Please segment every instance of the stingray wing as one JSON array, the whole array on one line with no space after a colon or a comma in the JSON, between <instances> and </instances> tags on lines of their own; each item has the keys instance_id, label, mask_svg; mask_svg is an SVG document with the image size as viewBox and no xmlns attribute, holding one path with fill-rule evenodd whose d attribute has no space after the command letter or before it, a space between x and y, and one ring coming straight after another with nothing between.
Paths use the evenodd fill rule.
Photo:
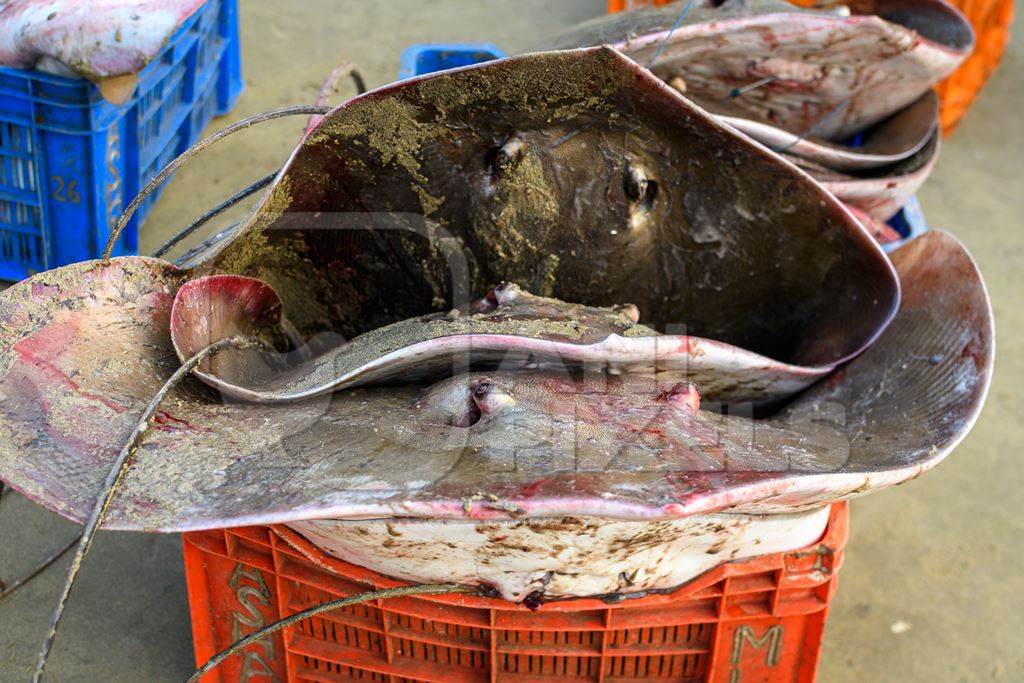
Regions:
<instances>
[{"instance_id":1,"label":"stingray wing","mask_svg":"<svg viewBox=\"0 0 1024 683\"><path fill-rule=\"evenodd\" d=\"M359 389L290 404L227 403L197 382L189 381L171 393L139 448L108 515L111 528L172 531L317 518L599 515L628 519L683 516L722 509L779 510L825 503L905 480L936 464L959 442L978 416L991 376L993 345L991 309L979 274L963 247L947 234L929 233L897 251L894 257L908 295L894 323L869 350L775 418L761 421L696 412L688 397L677 406L672 394L579 384L557 392L544 382L567 383L572 378L544 375L543 383L519 373L487 383L483 377L454 378L425 394L417 387ZM0 298L4 359L0 383L4 413L0 425L0 476L32 499L79 521L91 506L102 478L152 395L177 365L168 330L172 296L181 273L159 261L135 258L69 266L18 284Z\"/></svg>"},{"instance_id":2,"label":"stingray wing","mask_svg":"<svg viewBox=\"0 0 1024 683\"><path fill-rule=\"evenodd\" d=\"M812 135L791 132L770 124L750 119L722 116L721 120L736 128L775 151L838 171L855 171L891 165L913 156L928 144L939 129L939 100L934 90L930 90L917 100L877 124L865 130L856 146L821 140Z\"/></svg>"}]
</instances>

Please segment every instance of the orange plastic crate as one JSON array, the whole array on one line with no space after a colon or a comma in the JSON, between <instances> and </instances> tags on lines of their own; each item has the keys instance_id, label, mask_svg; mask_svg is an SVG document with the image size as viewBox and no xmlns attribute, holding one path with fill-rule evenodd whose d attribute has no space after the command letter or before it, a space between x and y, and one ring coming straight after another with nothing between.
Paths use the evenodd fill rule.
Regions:
<instances>
[{"instance_id":1,"label":"orange plastic crate","mask_svg":"<svg viewBox=\"0 0 1024 683\"><path fill-rule=\"evenodd\" d=\"M1000 62L1010 36L1010 28L1013 18L1013 0L957 0L952 3L960 9L972 24L976 34L976 44L974 52L955 73L936 87L942 101L940 119L943 133L948 134L955 128Z\"/></svg>"},{"instance_id":2,"label":"orange plastic crate","mask_svg":"<svg viewBox=\"0 0 1024 683\"><path fill-rule=\"evenodd\" d=\"M946 0L961 10L973 26L976 36L976 44L974 52L955 73L937 86L941 101L940 121L944 136L948 135L960 121L1000 62L1008 41L1013 17L1013 0ZM676 0L608 0L607 8L609 13L656 5L663 5ZM795 4L811 7L819 4L819 0L789 0Z\"/></svg>"},{"instance_id":3,"label":"orange plastic crate","mask_svg":"<svg viewBox=\"0 0 1024 683\"><path fill-rule=\"evenodd\" d=\"M730 683L814 681L828 605L834 595L848 533L848 506L834 504L825 535L818 543L800 550L722 564L671 593L609 603L593 598L545 603L536 611L498 599L464 595L405 597L343 608L296 624L233 657L203 678L204 682L283 680L294 682L375 681L514 682L669 681ZM197 665L242 636L276 620L330 599L407 584L329 557L285 526L251 527L184 534L184 554Z\"/></svg>"}]
</instances>

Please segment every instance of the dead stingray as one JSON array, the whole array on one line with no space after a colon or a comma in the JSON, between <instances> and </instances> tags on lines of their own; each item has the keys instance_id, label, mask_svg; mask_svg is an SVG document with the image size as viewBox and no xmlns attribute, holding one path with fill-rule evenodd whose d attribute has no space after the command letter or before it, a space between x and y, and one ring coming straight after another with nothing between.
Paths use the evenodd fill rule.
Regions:
<instances>
[{"instance_id":1,"label":"dead stingray","mask_svg":"<svg viewBox=\"0 0 1024 683\"><path fill-rule=\"evenodd\" d=\"M813 135L825 140L842 140L908 106L956 69L972 50L974 37L970 24L958 11L941 0L862 0L823 10L802 8L777 0L727 0L720 3L699 1L684 14L682 24L673 30L685 3L608 15L584 23L544 44L546 50L605 44L613 45L641 64L650 64L654 73L669 83L681 79L687 97L713 113L767 124L798 135ZM884 147L892 154L901 140L907 147L896 153L905 155L921 138L916 135L900 136Z\"/></svg>"},{"instance_id":2,"label":"dead stingray","mask_svg":"<svg viewBox=\"0 0 1024 683\"><path fill-rule=\"evenodd\" d=\"M702 395L715 402L771 402L791 395L828 373L836 363L817 366L789 365L717 341L682 335L662 335L638 322L640 313L633 304L601 309L533 295L510 283L498 287L466 309L421 316L368 331L347 342L325 336L291 354L259 350L226 350L203 362L195 374L205 382L234 398L258 402L291 401L356 386L425 380L480 366L565 370L583 367L589 372L652 376L669 382L688 381L701 385ZM287 337L288 324L281 316L281 302L275 292L262 282L245 276L215 275L188 281L177 293L171 315L171 339L182 362L214 342L231 336L268 334L272 340Z\"/></svg>"},{"instance_id":3,"label":"dead stingray","mask_svg":"<svg viewBox=\"0 0 1024 683\"><path fill-rule=\"evenodd\" d=\"M191 260L190 277L229 273L263 280L279 297L294 340L311 344L312 375L282 374L274 386L249 387L239 395L264 400L304 396L366 378L408 370L421 350L440 362L469 347L478 353L555 350L566 360L658 364L699 373L714 369L719 386L699 375L713 399L765 399L797 390L872 343L898 307L898 284L889 261L861 226L825 191L776 156L716 121L610 47L575 51L527 55L405 81L359 96L334 110L304 139L248 223ZM632 327L606 328L587 340L558 338L560 346L547 345L542 324L496 339L494 324L467 316L472 300L504 280L539 296L596 307L636 304L643 324L666 335L653 339ZM403 341L392 323L419 330ZM208 288L192 290L205 302L219 297Z\"/></svg>"},{"instance_id":4,"label":"dead stingray","mask_svg":"<svg viewBox=\"0 0 1024 683\"><path fill-rule=\"evenodd\" d=\"M199 381L179 385L168 396L142 440L107 518L109 528L172 531L301 520L399 517L490 518L590 515L613 519L667 519L717 511L776 512L811 507L903 481L937 464L960 441L976 419L990 381L993 347L991 310L981 278L964 248L949 235L933 232L916 239L892 254L906 293L895 320L869 349L773 417L761 420L696 410L697 397L691 388L631 376L516 373L458 375L426 389L419 385L357 389L288 404L223 403ZM0 296L0 477L28 497L78 522L93 506L96 490L154 392L179 365L169 334L173 295L186 275L156 259L127 258L66 266L15 285Z\"/></svg>"},{"instance_id":5,"label":"dead stingray","mask_svg":"<svg viewBox=\"0 0 1024 683\"><path fill-rule=\"evenodd\" d=\"M803 168L826 189L846 204L860 210L875 220L884 222L893 217L917 192L933 170L938 157L941 137L937 129L925 147L908 159L889 166L858 172L854 174L840 172L813 164L795 157L789 159Z\"/></svg>"},{"instance_id":6,"label":"dead stingray","mask_svg":"<svg viewBox=\"0 0 1024 683\"><path fill-rule=\"evenodd\" d=\"M929 90L925 95L890 117L864 131L863 138L855 146L832 143L813 137L787 131L761 122L723 115L720 119L775 151L840 171L853 171L891 165L917 153L934 137L939 127L939 100L934 90Z\"/></svg>"},{"instance_id":7,"label":"dead stingray","mask_svg":"<svg viewBox=\"0 0 1024 683\"><path fill-rule=\"evenodd\" d=\"M310 558L325 553L391 577L415 583L438 582L488 586L506 600L518 602L589 596L601 596L610 601L657 591L672 591L707 570L728 561L804 548L822 539L831 510L828 506L787 514L754 515L730 513L688 516L682 519L629 521L569 516L546 519L458 520L395 519L379 520L299 520L287 525L302 536L277 529L286 542Z\"/></svg>"}]
</instances>

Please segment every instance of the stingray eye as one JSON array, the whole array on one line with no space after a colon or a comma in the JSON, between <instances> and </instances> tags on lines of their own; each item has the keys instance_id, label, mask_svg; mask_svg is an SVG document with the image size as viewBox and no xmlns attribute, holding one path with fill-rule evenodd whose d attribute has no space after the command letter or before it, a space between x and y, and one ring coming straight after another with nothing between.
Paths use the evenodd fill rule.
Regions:
<instances>
[{"instance_id":1,"label":"stingray eye","mask_svg":"<svg viewBox=\"0 0 1024 683\"><path fill-rule=\"evenodd\" d=\"M474 385L472 390L474 398L478 400L485 400L494 388L493 383L487 380L481 380Z\"/></svg>"},{"instance_id":2,"label":"stingray eye","mask_svg":"<svg viewBox=\"0 0 1024 683\"><path fill-rule=\"evenodd\" d=\"M503 145L494 147L489 150L485 158L486 164L492 175L500 175L509 169L521 156L523 144L519 139L511 139Z\"/></svg>"},{"instance_id":3,"label":"stingray eye","mask_svg":"<svg viewBox=\"0 0 1024 683\"><path fill-rule=\"evenodd\" d=\"M640 167L631 165L627 169L624 179L624 192L628 199L648 209L650 208L657 194L658 186L656 182L648 177L644 169Z\"/></svg>"},{"instance_id":4,"label":"stingray eye","mask_svg":"<svg viewBox=\"0 0 1024 683\"><path fill-rule=\"evenodd\" d=\"M482 415L490 415L515 409L516 401L511 395L488 379L484 378L476 381L471 387L473 400Z\"/></svg>"}]
</instances>

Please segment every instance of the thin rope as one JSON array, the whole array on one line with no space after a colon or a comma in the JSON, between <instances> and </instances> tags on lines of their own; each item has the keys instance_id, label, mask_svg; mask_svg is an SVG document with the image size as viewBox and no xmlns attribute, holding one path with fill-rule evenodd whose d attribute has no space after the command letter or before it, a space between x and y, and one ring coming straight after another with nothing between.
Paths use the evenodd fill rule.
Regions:
<instances>
[{"instance_id":1,"label":"thin rope","mask_svg":"<svg viewBox=\"0 0 1024 683\"><path fill-rule=\"evenodd\" d=\"M96 532L102 523L112 498L128 468L129 461L136 450L141 436L150 428L150 420L167 394L202 361L211 355L228 347L246 348L258 344L254 339L247 337L227 337L209 345L182 364L164 384L150 402L112 466L103 484L94 507L87 520L73 557L63 589L51 619L48 631L42 645L32 679L33 683L40 681L71 591L85 556L89 551Z\"/></svg>"},{"instance_id":2,"label":"thin rope","mask_svg":"<svg viewBox=\"0 0 1024 683\"><path fill-rule=\"evenodd\" d=\"M355 86L358 95L363 95L367 90L365 81L356 65L351 63L343 63L333 70L329 75L322 86L314 105L321 106L327 106L330 96L339 92L341 86L341 82L347 78L351 78Z\"/></svg>"},{"instance_id":3,"label":"thin rope","mask_svg":"<svg viewBox=\"0 0 1024 683\"><path fill-rule=\"evenodd\" d=\"M191 224L176 234L155 251L152 256L161 257L176 245L210 220L254 193L270 184L280 171L274 171L253 183L208 211L197 219Z\"/></svg>"},{"instance_id":4,"label":"thin rope","mask_svg":"<svg viewBox=\"0 0 1024 683\"><path fill-rule=\"evenodd\" d=\"M44 571L51 565L62 557L81 540L81 536L76 536L69 541L65 546L47 558L35 568L0 591L0 601L12 594Z\"/></svg>"},{"instance_id":5,"label":"thin rope","mask_svg":"<svg viewBox=\"0 0 1024 683\"><path fill-rule=\"evenodd\" d=\"M778 76L767 76L750 84L740 87L732 89L723 100L726 101L740 97L751 91L777 80Z\"/></svg>"},{"instance_id":6,"label":"thin rope","mask_svg":"<svg viewBox=\"0 0 1024 683\"><path fill-rule=\"evenodd\" d=\"M145 198L161 185L185 162L214 143L239 131L261 122L289 116L301 115L324 114L330 110L326 107L311 105L299 105L261 113L234 123L201 140L166 165L135 197L122 214L109 236L103 254L103 260L109 260L116 242L133 215Z\"/></svg>"},{"instance_id":7,"label":"thin rope","mask_svg":"<svg viewBox=\"0 0 1024 683\"><path fill-rule=\"evenodd\" d=\"M196 683L206 674L229 657L255 642L295 623L328 611L343 607L370 601L412 595L434 595L473 592L470 588L456 584L422 584L367 592L323 603L301 611L277 621L246 636L214 655L188 678L186 683Z\"/></svg>"},{"instance_id":8,"label":"thin rope","mask_svg":"<svg viewBox=\"0 0 1024 683\"><path fill-rule=\"evenodd\" d=\"M693 0L688 1L678 16L676 22L670 30L647 66L648 69L651 69L660 57L667 46L674 32L680 27L683 20L693 4Z\"/></svg>"},{"instance_id":9,"label":"thin rope","mask_svg":"<svg viewBox=\"0 0 1024 683\"><path fill-rule=\"evenodd\" d=\"M839 112L843 110L852 100L852 96L846 98L804 131L800 133L798 137L790 143L777 151L779 153L785 152L815 133L818 129Z\"/></svg>"}]
</instances>

